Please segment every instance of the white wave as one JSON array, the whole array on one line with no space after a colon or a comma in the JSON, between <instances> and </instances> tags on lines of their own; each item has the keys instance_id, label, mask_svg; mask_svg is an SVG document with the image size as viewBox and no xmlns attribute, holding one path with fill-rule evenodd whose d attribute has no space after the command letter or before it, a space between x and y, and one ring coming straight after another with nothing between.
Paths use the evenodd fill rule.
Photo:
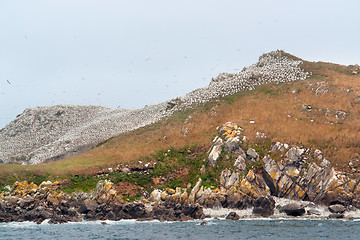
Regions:
<instances>
[{"instance_id":1,"label":"white wave","mask_svg":"<svg viewBox=\"0 0 360 240\"><path fill-rule=\"evenodd\" d=\"M14 222L4 223L0 223L0 228L21 228L19 229L26 228L35 228L39 225L34 222L24 221L26 222Z\"/></svg>"}]
</instances>

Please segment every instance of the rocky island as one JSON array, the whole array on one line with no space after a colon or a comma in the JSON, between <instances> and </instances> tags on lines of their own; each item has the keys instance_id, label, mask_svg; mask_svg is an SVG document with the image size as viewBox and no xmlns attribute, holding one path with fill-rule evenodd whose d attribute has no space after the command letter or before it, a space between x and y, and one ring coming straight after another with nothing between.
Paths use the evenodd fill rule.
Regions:
<instances>
[{"instance_id":1,"label":"rocky island","mask_svg":"<svg viewBox=\"0 0 360 240\"><path fill-rule=\"evenodd\" d=\"M359 77L352 74L352 66L341 66L336 64L307 62L282 51L277 51L262 55L259 62L234 74L221 74L212 80L209 86L194 91L183 97L137 110L113 109L89 106L70 106L66 105L28 109L0 131L0 157L2 161L0 175L0 222L25 221L60 223L87 220L116 220L127 219L173 221L183 221L213 217L222 217L235 220L242 218L270 217L344 218L349 219L360 218L360 190L358 169L360 165L359 127L360 97Z\"/></svg>"}]
</instances>

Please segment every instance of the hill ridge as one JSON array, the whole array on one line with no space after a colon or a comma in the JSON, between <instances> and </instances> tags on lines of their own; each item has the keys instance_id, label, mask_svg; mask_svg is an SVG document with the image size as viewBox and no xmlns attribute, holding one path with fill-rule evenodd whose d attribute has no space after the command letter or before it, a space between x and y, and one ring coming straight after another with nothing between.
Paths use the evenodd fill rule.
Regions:
<instances>
[{"instance_id":1,"label":"hill ridge","mask_svg":"<svg viewBox=\"0 0 360 240\"><path fill-rule=\"evenodd\" d=\"M86 151L100 142L118 134L136 129L158 121L163 118L171 115L176 111L188 108L195 104L205 103L215 98L224 97L242 91L252 90L257 86L273 82L286 82L298 80L304 80L310 75L301 68L301 60L281 50L277 50L260 56L259 61L237 73L223 73L212 79L208 86L194 90L184 96L160 103L133 110L121 109L114 109L98 106L68 105L60 105L27 109L9 124L0 130L0 161L4 163L35 164L57 160Z\"/></svg>"}]
</instances>

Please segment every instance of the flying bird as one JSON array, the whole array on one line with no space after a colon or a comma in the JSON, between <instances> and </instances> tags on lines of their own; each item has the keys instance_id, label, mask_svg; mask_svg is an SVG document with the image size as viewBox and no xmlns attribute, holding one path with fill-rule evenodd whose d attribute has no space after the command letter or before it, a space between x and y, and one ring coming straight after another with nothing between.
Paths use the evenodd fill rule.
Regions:
<instances>
[{"instance_id":1,"label":"flying bird","mask_svg":"<svg viewBox=\"0 0 360 240\"><path fill-rule=\"evenodd\" d=\"M11 84L9 80L6 81L8 82L6 83Z\"/></svg>"}]
</instances>

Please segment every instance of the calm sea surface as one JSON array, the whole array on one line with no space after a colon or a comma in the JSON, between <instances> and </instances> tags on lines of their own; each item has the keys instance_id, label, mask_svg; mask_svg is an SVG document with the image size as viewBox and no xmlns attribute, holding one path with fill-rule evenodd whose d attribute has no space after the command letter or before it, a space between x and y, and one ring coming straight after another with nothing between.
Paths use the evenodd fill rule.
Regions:
<instances>
[{"instance_id":1,"label":"calm sea surface","mask_svg":"<svg viewBox=\"0 0 360 240\"><path fill-rule=\"evenodd\" d=\"M223 239L303 239L309 240L318 239L352 239L356 240L360 239L360 221L324 220L277 220L241 220L237 221L225 220L207 220L207 225L200 225L201 221L179 222L141 222L129 221L107 222L107 225L102 225L100 221L53 225L45 223L38 225L31 223L0 223L0 239L72 239L162 239L204 239L209 240L214 239L218 240Z\"/></svg>"}]
</instances>

